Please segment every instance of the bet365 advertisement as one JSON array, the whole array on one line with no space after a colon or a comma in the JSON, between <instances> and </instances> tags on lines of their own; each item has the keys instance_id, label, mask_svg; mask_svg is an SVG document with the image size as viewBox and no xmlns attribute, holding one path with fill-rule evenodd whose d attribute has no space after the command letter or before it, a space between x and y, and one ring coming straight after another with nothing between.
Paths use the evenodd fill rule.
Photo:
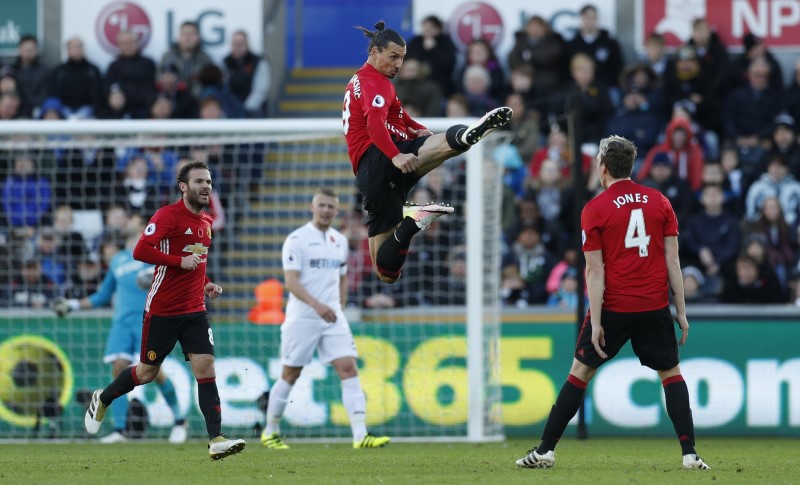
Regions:
<instances>
[{"instance_id":1,"label":"bet365 advertisement","mask_svg":"<svg viewBox=\"0 0 800 485\"><path fill-rule=\"evenodd\" d=\"M754 321L694 321L687 346L682 349L682 369L689 388L695 425L699 436L798 435L800 427L800 328L795 321L766 320ZM110 380L110 366L102 362L108 321L106 317L73 317L62 320L51 318L0 318L0 436L7 438L82 438L85 393L103 386ZM367 398L368 427L374 432L400 436L465 436L468 408L466 357L467 349L463 326L439 323L356 323L352 325L360 355L361 378ZM498 368L503 403L490 419L500 419L507 436L538 436L570 366L575 332L574 325L554 322L504 323L499 344L499 367L488 360L488 368ZM214 325L217 381L221 398L224 429L233 434L251 436L253 427L264 419L257 400L280 374L279 327L230 323ZM672 437L673 430L665 410L663 392L655 372L641 366L627 347L618 357L601 367L587 391L586 418L592 436L631 435ZM315 361L307 367L292 391L284 417L283 432L289 437L349 437L349 426L336 371ZM163 365L177 391L179 408L187 415L192 437L204 437L204 425L197 403L196 383L178 347ZM144 404L150 422L145 437L156 439L166 437L174 416L154 385L146 385L129 394ZM101 435L112 430L112 423L105 423Z\"/></svg>"}]
</instances>

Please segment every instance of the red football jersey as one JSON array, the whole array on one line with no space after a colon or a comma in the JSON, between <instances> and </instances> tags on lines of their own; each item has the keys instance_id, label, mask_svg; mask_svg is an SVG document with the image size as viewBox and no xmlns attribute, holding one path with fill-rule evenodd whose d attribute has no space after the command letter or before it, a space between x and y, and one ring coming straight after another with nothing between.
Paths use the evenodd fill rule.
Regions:
<instances>
[{"instance_id":1,"label":"red football jersey","mask_svg":"<svg viewBox=\"0 0 800 485\"><path fill-rule=\"evenodd\" d=\"M677 219L669 201L660 191L634 183L629 180L620 180L584 206L581 217L583 252L602 250L605 273L605 289L603 298L603 309L616 312L637 312L657 310L669 304L669 292L664 242L664 238L678 235Z\"/></svg>"},{"instance_id":2,"label":"red football jersey","mask_svg":"<svg viewBox=\"0 0 800 485\"><path fill-rule=\"evenodd\" d=\"M348 83L343 102L343 129L354 174L357 173L359 160L371 144L375 144L390 160L400 152L393 143L392 138L404 140L409 138L406 120L400 100L397 98L395 88L391 80L382 74L366 62L354 75Z\"/></svg>"},{"instance_id":3,"label":"red football jersey","mask_svg":"<svg viewBox=\"0 0 800 485\"><path fill-rule=\"evenodd\" d=\"M156 265L153 283L146 299L145 310L154 315L161 316L192 313L206 310L204 288L208 280L206 273L207 258L212 236L211 232L212 218L208 213L195 214L188 210L182 199L177 202L161 208L151 218L134 251L134 257L144 262ZM198 254L202 260L195 270L190 271L180 268L181 258L191 254ZM155 252L147 248L155 248Z\"/></svg>"}]
</instances>

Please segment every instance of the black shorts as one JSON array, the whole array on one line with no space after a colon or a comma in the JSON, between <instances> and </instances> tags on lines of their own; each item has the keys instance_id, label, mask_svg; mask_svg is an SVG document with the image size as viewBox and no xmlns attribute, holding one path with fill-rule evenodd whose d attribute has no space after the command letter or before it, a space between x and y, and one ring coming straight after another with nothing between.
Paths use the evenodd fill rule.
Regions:
<instances>
[{"instance_id":1,"label":"black shorts","mask_svg":"<svg viewBox=\"0 0 800 485\"><path fill-rule=\"evenodd\" d=\"M676 336L675 325L669 306L662 309L648 312L620 313L603 311L601 321L604 331L605 346L603 350L609 358L603 359L597 354L591 341L592 335L590 319L588 313L582 325L576 346L575 359L591 367L597 368L615 356L629 339L633 350L642 365L657 371L672 369L679 363L678 345Z\"/></svg>"},{"instance_id":2,"label":"black shorts","mask_svg":"<svg viewBox=\"0 0 800 485\"><path fill-rule=\"evenodd\" d=\"M404 173L393 165L390 159L373 144L368 149L360 159L356 176L358 189L362 196L362 201L364 208L368 213L368 235L372 237L385 232L393 228L403 220L402 214L403 206L411 189L420 178L415 173ZM416 155L428 137L424 136L411 140L394 142L401 153L412 153Z\"/></svg>"},{"instance_id":3,"label":"black shorts","mask_svg":"<svg viewBox=\"0 0 800 485\"><path fill-rule=\"evenodd\" d=\"M176 342L180 342L185 358L188 362L188 353L214 355L214 349L213 335L206 311L193 313L167 316L155 316L145 311L143 319L142 342L140 362L151 365L160 365L173 349Z\"/></svg>"}]
</instances>

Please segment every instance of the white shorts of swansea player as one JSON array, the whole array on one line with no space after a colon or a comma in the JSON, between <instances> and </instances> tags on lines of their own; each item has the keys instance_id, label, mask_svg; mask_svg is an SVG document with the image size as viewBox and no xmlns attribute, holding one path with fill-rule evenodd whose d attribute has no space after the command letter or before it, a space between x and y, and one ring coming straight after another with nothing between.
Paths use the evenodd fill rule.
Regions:
<instances>
[{"instance_id":1,"label":"white shorts of swansea player","mask_svg":"<svg viewBox=\"0 0 800 485\"><path fill-rule=\"evenodd\" d=\"M319 359L323 364L327 364L337 359L345 357L358 357L358 355L350 326L342 312L337 312L337 319L335 323L326 323L322 319L308 320L286 320L281 327L281 359L282 365L293 367L302 367L311 363L315 349Z\"/></svg>"}]
</instances>

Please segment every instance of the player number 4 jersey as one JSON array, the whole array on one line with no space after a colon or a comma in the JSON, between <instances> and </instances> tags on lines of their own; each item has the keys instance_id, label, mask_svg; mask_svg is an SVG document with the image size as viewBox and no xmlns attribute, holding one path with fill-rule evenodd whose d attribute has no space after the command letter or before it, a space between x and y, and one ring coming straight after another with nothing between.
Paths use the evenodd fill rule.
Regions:
<instances>
[{"instance_id":1,"label":"player number 4 jersey","mask_svg":"<svg viewBox=\"0 0 800 485\"><path fill-rule=\"evenodd\" d=\"M659 191L635 183L629 180L622 180L612 184L609 188L589 202L583 209L581 219L583 252L602 250L605 272L605 287L603 299L603 309L618 312L640 312L661 309L669 304L667 270L665 255L664 238L679 235L676 217L669 200Z\"/></svg>"},{"instance_id":2,"label":"player number 4 jersey","mask_svg":"<svg viewBox=\"0 0 800 485\"><path fill-rule=\"evenodd\" d=\"M340 286L340 277L347 273L346 265L348 250L347 238L335 229L330 228L324 233L309 222L291 233L285 241L282 250L282 265L284 271L293 270L300 272L300 283L312 297L341 313ZM321 319L312 307L303 302L290 293L286 309L286 320L316 320Z\"/></svg>"}]
</instances>

